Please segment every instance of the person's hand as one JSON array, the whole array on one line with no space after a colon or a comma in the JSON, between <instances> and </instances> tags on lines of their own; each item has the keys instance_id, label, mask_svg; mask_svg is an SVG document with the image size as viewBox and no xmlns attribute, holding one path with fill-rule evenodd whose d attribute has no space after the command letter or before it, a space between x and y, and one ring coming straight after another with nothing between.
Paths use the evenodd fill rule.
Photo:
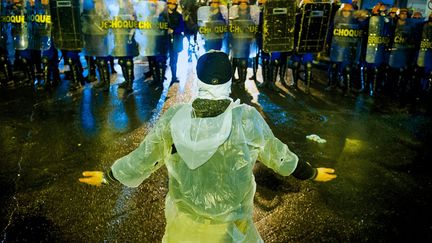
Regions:
<instances>
[{"instance_id":1,"label":"person's hand","mask_svg":"<svg viewBox=\"0 0 432 243\"><path fill-rule=\"evenodd\" d=\"M95 186L100 186L103 182L103 175L104 175L102 171L85 171L81 174L85 177L83 178L79 178L79 180L80 182Z\"/></svg>"},{"instance_id":2,"label":"person's hand","mask_svg":"<svg viewBox=\"0 0 432 243\"><path fill-rule=\"evenodd\" d=\"M322 168L316 168L317 170L317 175L314 180L317 181L322 182L326 182L334 179L338 176L335 174L335 170L331 168L326 168L320 167Z\"/></svg>"},{"instance_id":3,"label":"person's hand","mask_svg":"<svg viewBox=\"0 0 432 243\"><path fill-rule=\"evenodd\" d=\"M168 34L171 34L175 31L173 29L169 28L168 29Z\"/></svg>"}]
</instances>

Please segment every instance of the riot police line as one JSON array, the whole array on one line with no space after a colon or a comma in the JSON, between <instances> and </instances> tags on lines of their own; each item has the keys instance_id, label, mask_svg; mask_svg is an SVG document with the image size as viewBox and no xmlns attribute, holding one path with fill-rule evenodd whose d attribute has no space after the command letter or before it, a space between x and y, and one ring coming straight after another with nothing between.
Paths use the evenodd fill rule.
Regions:
<instances>
[{"instance_id":1,"label":"riot police line","mask_svg":"<svg viewBox=\"0 0 432 243\"><path fill-rule=\"evenodd\" d=\"M294 0L259 0L253 5L247 0L232 1L232 6L223 6L220 0L208 0L207 5L198 7L197 19L198 31L204 42L204 50L220 50L224 47L232 59L234 83L244 88L248 64L252 61L253 73L252 79L257 80L260 88L266 87L277 90L276 84L278 75L282 84L288 88L296 88L298 79L305 81L305 91L309 93L312 73L312 63L318 55L329 61L328 78L328 89L339 88L345 92L356 91L365 91L374 96L378 90L403 93L409 89L420 89L429 90L431 85L431 41L430 20L425 22L421 20L403 17L408 11L401 8L393 19L394 9L382 4L371 10L355 10L351 4L336 5L326 1L301 1L300 5ZM2 1L1 16L2 31L1 56L2 72L11 80L11 66L7 59L7 42L12 42L20 60L33 66L31 51L41 51L45 85L58 83L58 58L53 50L60 49L71 68L73 84L79 85L84 82L83 69L77 56L81 51L88 61L89 70L94 75L95 65L99 71L99 86L106 90L109 86L108 56L118 58L127 83L123 86L130 90L134 78L133 69L133 58L139 55L149 59L149 71L146 77L153 76L153 84L159 87L163 82L168 56L176 55L182 48L181 38L174 38L168 31L171 25L167 12L170 5L163 1L146 0L142 1L116 0L84 0L81 6L78 0L36 0L31 5L29 1L14 2ZM286 77L288 67L292 70L294 80L289 83ZM36 80L32 70L28 70L28 79ZM259 65L262 70L262 78L258 79L256 75ZM175 0L167 0L172 5L178 6ZM170 64L175 71L176 62ZM304 70L304 75L300 75L300 70Z\"/></svg>"}]
</instances>

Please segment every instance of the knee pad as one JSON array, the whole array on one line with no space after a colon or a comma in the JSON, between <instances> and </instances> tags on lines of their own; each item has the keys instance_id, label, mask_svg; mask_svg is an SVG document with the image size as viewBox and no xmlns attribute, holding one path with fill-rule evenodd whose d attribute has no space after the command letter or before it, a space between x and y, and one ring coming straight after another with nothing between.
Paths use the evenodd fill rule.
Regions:
<instances>
[{"instance_id":1,"label":"knee pad","mask_svg":"<svg viewBox=\"0 0 432 243\"><path fill-rule=\"evenodd\" d=\"M101 66L107 65L107 61L103 58L96 58L96 63Z\"/></svg>"},{"instance_id":2,"label":"knee pad","mask_svg":"<svg viewBox=\"0 0 432 243\"><path fill-rule=\"evenodd\" d=\"M125 63L125 59L123 58L119 58L118 60L118 64L121 66L123 66Z\"/></svg>"},{"instance_id":3,"label":"knee pad","mask_svg":"<svg viewBox=\"0 0 432 243\"><path fill-rule=\"evenodd\" d=\"M19 56L19 60L23 63L21 64L27 65L29 62L26 58L20 57Z\"/></svg>"},{"instance_id":4,"label":"knee pad","mask_svg":"<svg viewBox=\"0 0 432 243\"><path fill-rule=\"evenodd\" d=\"M75 64L74 63L74 62L73 58L69 57L68 56L65 60L66 64L71 65Z\"/></svg>"},{"instance_id":5,"label":"knee pad","mask_svg":"<svg viewBox=\"0 0 432 243\"><path fill-rule=\"evenodd\" d=\"M240 66L244 68L245 67L247 67L247 64L248 60L246 59L240 59Z\"/></svg>"},{"instance_id":6,"label":"knee pad","mask_svg":"<svg viewBox=\"0 0 432 243\"><path fill-rule=\"evenodd\" d=\"M133 65L133 60L129 59L127 59L125 63L127 67L132 67Z\"/></svg>"},{"instance_id":7,"label":"knee pad","mask_svg":"<svg viewBox=\"0 0 432 243\"><path fill-rule=\"evenodd\" d=\"M41 63L45 66L49 64L49 58L44 56L43 58L42 56Z\"/></svg>"}]
</instances>

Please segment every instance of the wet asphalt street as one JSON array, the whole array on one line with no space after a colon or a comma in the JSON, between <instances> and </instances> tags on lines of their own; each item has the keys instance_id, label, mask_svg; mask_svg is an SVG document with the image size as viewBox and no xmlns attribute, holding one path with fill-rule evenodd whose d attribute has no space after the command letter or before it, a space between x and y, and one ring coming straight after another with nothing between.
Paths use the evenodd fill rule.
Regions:
<instances>
[{"instance_id":1,"label":"wet asphalt street","mask_svg":"<svg viewBox=\"0 0 432 243\"><path fill-rule=\"evenodd\" d=\"M304 160L315 166L334 167L338 175L336 180L326 183L299 181L292 177L281 177L258 163L255 169L257 185L254 220L265 242L432 242L432 236L432 189L431 150L432 126L430 99L422 99L414 104L404 105L384 97L372 98L364 94L344 96L339 91L325 92L325 70L315 67L311 94L306 96L300 83L300 90L287 90L281 87L280 92L258 90L252 81L246 81L249 95L235 88L232 95L258 108L276 135ZM91 83L76 92L68 92L68 82L64 81L60 87L53 91L34 90L29 87L10 88L0 91L0 226L1 242L161 242L164 230L164 198L167 192L167 171L162 168L136 189L115 185L96 188L77 182L83 170L106 170L115 160L136 148L142 139L164 110L179 102L187 102L194 93L195 61L189 63L183 55L179 61L180 83L157 93L140 77L147 68L146 63L137 63L133 94L124 93L116 87L122 79L120 69L111 79L110 93L94 91ZM318 135L327 142L319 144L305 137L312 134Z\"/></svg>"}]
</instances>

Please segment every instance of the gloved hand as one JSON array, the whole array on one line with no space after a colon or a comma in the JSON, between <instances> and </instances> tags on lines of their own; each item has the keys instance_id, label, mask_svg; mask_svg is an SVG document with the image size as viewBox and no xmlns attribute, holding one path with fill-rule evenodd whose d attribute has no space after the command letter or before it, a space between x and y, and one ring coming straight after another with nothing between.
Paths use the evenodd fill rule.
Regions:
<instances>
[{"instance_id":1,"label":"gloved hand","mask_svg":"<svg viewBox=\"0 0 432 243\"><path fill-rule=\"evenodd\" d=\"M104 173L101 171L85 171L81 174L86 177L84 178L79 178L79 180L80 182L95 186L100 186L104 181Z\"/></svg>"},{"instance_id":2,"label":"gloved hand","mask_svg":"<svg viewBox=\"0 0 432 243\"><path fill-rule=\"evenodd\" d=\"M338 176L335 174L334 175L335 170L331 168L326 168L320 167L322 168L316 168L317 170L317 174L314 180L317 181L322 182L326 182L334 179Z\"/></svg>"}]
</instances>

